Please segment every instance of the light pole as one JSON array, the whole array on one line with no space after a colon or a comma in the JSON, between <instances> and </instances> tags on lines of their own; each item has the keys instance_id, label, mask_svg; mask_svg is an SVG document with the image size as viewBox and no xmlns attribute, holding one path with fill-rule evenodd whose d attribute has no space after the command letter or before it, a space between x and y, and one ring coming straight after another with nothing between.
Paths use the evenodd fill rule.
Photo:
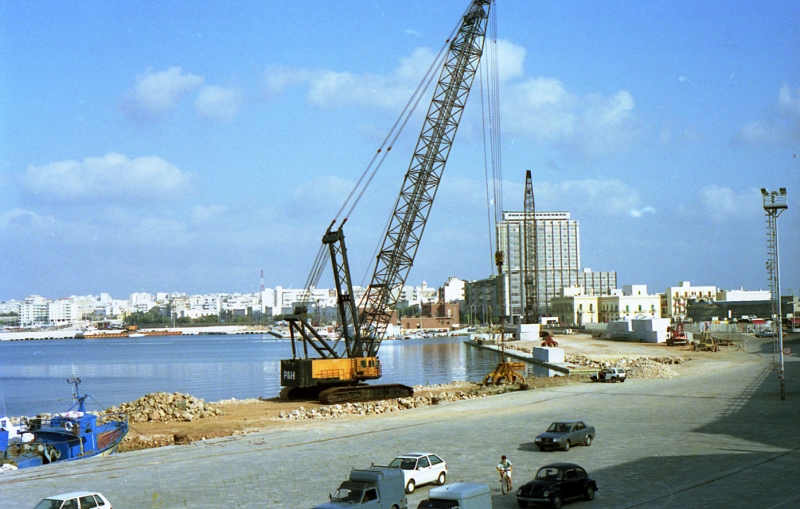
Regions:
<instances>
[{"instance_id":1,"label":"light pole","mask_svg":"<svg viewBox=\"0 0 800 509\"><path fill-rule=\"evenodd\" d=\"M777 219L780 214L788 208L786 192L786 188L781 188L776 192L762 188L763 207L767 216L767 233L768 255L767 266L772 294L773 327L777 327L777 337L778 363L781 400L785 400L785 372L784 363L782 313L781 305L778 234Z\"/></svg>"}]
</instances>

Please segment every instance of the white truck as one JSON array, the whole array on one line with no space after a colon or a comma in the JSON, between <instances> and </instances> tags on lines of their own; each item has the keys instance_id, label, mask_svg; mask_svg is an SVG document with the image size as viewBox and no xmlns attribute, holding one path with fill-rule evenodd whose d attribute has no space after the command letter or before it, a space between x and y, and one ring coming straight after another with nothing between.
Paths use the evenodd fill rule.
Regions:
<instances>
[{"instance_id":1,"label":"white truck","mask_svg":"<svg viewBox=\"0 0 800 509\"><path fill-rule=\"evenodd\" d=\"M484 484L474 483L455 483L450 485L434 488L429 491L428 498L420 503L416 509L492 509L492 501L490 487Z\"/></svg>"},{"instance_id":2,"label":"white truck","mask_svg":"<svg viewBox=\"0 0 800 509\"><path fill-rule=\"evenodd\" d=\"M314 509L407 509L407 499L405 493L405 483L402 470L397 468L381 467L372 467L364 469L352 469L348 480L343 482L334 494L330 495L330 501L314 507Z\"/></svg>"}]
</instances>

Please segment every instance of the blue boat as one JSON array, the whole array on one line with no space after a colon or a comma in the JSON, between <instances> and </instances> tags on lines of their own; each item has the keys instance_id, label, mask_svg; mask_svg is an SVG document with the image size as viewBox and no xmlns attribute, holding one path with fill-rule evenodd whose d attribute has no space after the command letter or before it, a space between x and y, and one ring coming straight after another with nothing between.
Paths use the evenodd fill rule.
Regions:
<instances>
[{"instance_id":1,"label":"blue boat","mask_svg":"<svg viewBox=\"0 0 800 509\"><path fill-rule=\"evenodd\" d=\"M22 421L19 433L33 437L32 441L9 440L9 430L0 430L0 471L9 469L34 467L52 463L76 460L113 453L127 433L129 428L127 416L123 413L113 414L104 414L99 417L85 411L85 401L89 395L80 395L79 388L81 381L78 377L73 376L66 381L73 386L73 405L66 413L56 414L49 418L37 417Z\"/></svg>"}]
</instances>

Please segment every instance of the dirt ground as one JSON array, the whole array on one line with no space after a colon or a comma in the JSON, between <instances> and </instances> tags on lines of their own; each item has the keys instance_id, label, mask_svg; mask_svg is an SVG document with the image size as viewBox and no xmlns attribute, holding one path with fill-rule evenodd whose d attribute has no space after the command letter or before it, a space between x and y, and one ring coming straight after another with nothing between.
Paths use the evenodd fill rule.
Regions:
<instances>
[{"instance_id":1,"label":"dirt ground","mask_svg":"<svg viewBox=\"0 0 800 509\"><path fill-rule=\"evenodd\" d=\"M323 406L315 401L287 402L274 399L228 400L212 403L224 413L220 416L198 419L188 422L149 422L131 423L130 432L119 448L120 452L175 444L190 443L198 440L237 435L274 428L292 426L295 422L279 419L281 412L288 413L303 406L307 411ZM580 355L599 361L612 361L622 358L649 357L653 358L680 357L682 362L672 368L680 375L687 375L700 370L715 370L746 361L748 355L740 349L727 347L718 352L695 352L691 347L622 342L597 339L587 335L555 336L567 356ZM435 395L444 392L480 390L478 385L464 382L419 388L415 392ZM580 382L587 376L572 375L528 380L531 387L536 388ZM534 342L512 342L509 346L523 349L539 345Z\"/></svg>"}]
</instances>

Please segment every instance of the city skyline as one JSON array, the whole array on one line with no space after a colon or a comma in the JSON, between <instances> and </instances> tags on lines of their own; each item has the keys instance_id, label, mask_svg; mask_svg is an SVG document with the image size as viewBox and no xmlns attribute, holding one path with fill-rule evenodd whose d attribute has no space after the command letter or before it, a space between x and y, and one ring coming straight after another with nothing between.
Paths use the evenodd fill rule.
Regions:
<instances>
[{"instance_id":1,"label":"city skyline","mask_svg":"<svg viewBox=\"0 0 800 509\"><path fill-rule=\"evenodd\" d=\"M323 233L468 2L447 0L435 3L322 4L303 0L279 7L232 1L223 5L154 5L141 8L119 1L88 5L9 3L1 7L0 93L5 105L0 116L0 302L30 295L132 294L138 292L229 293L257 292L262 268L267 286L303 287ZM567 211L581 223L582 267L618 272L618 281L662 289L684 280L726 288L767 289L767 243L760 188L788 190L788 210L778 220L783 294L800 291L800 219L793 202L800 178L800 70L793 58L800 49L800 4L791 1L652 5L633 1L538 4L497 2L504 211L523 211L525 170L532 171L537 210ZM477 281L493 274L492 231L487 212L479 86L477 80L408 282L438 284L451 276ZM420 125L413 118L364 200L345 228L353 273L361 285L406 170Z\"/></svg>"}]
</instances>

